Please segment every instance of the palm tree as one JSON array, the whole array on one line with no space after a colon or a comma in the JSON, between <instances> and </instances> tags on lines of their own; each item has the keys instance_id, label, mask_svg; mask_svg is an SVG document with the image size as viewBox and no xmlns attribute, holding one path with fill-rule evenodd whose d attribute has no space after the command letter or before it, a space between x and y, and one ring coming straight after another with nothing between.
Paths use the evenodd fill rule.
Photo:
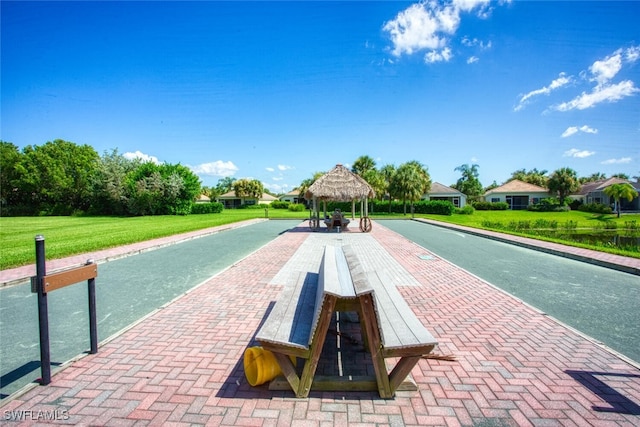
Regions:
<instances>
[{"instance_id":1,"label":"palm tree","mask_svg":"<svg viewBox=\"0 0 640 427\"><path fill-rule=\"evenodd\" d=\"M620 201L623 197L629 201L632 201L634 197L638 197L638 193L632 185L628 183L617 183L610 186L604 189L604 193L610 197L614 198L618 219L621 216Z\"/></svg>"},{"instance_id":2,"label":"palm tree","mask_svg":"<svg viewBox=\"0 0 640 427\"><path fill-rule=\"evenodd\" d=\"M319 178L325 174L325 172L315 172L312 178L307 179L303 180L299 186L298 187L299 193L299 197L301 198L305 198L305 195L310 186Z\"/></svg>"},{"instance_id":3,"label":"palm tree","mask_svg":"<svg viewBox=\"0 0 640 427\"><path fill-rule=\"evenodd\" d=\"M367 171L371 170L375 170L376 164L375 160L369 156L364 155L357 158L354 162L352 166L352 172L357 174L362 177Z\"/></svg>"},{"instance_id":4,"label":"palm tree","mask_svg":"<svg viewBox=\"0 0 640 427\"><path fill-rule=\"evenodd\" d=\"M551 192L557 194L561 205L564 205L564 202L567 196L579 190L580 184L576 171L568 167L564 167L557 170L552 174L548 181L548 187Z\"/></svg>"},{"instance_id":5,"label":"palm tree","mask_svg":"<svg viewBox=\"0 0 640 427\"><path fill-rule=\"evenodd\" d=\"M393 177L390 187L390 193L396 197L403 200L404 208L404 213L406 216L406 202L410 201L412 209L414 201L419 200L426 193L430 190L431 184L431 180L427 170L422 164L414 160L402 164L397 170Z\"/></svg>"},{"instance_id":6,"label":"palm tree","mask_svg":"<svg viewBox=\"0 0 640 427\"><path fill-rule=\"evenodd\" d=\"M253 198L260 199L264 191L263 184L258 180L252 179L254 180L244 179L245 178L237 180L233 183L233 187L236 196L244 200L246 198Z\"/></svg>"},{"instance_id":7,"label":"palm tree","mask_svg":"<svg viewBox=\"0 0 640 427\"><path fill-rule=\"evenodd\" d=\"M462 176L453 187L468 196L470 200L477 200L483 192L483 188L479 180L478 165L474 164L470 166L468 164L464 164L453 169L456 171L460 171Z\"/></svg>"},{"instance_id":8,"label":"palm tree","mask_svg":"<svg viewBox=\"0 0 640 427\"><path fill-rule=\"evenodd\" d=\"M385 184L384 192L379 193L382 195L383 194L387 196L389 200L389 213L391 213L392 199L390 192L390 186L394 175L396 171L395 165L388 164L380 168L380 173L383 177Z\"/></svg>"}]
</instances>

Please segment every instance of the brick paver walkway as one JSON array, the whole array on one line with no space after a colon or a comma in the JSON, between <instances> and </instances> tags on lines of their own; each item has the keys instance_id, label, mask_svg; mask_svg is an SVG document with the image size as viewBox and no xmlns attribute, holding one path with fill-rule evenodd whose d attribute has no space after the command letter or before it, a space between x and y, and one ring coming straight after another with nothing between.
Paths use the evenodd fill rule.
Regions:
<instances>
[{"instance_id":1,"label":"brick paver walkway","mask_svg":"<svg viewBox=\"0 0 640 427\"><path fill-rule=\"evenodd\" d=\"M308 399L295 399L291 392L269 391L266 386L250 387L243 376L242 357L245 348L255 345L254 337L271 302L276 300L282 287L273 280L295 255L298 248L339 236L311 232L303 226L286 233L99 348L99 353L78 359L54 376L50 386L37 386L3 405L3 423L16 416L34 417L58 410L59 420L52 422L82 425L250 425L317 426L321 425L368 426L380 425L527 426L640 426L640 371L589 340L525 304L376 223L371 234L352 232L340 234L343 243L361 244L366 238L387 251L373 250L388 269L400 265L413 277L414 283L398 287L416 313L441 344L435 353L456 355L456 361L422 360L411 374L419 387L418 392L399 392L394 400L380 400L376 393L312 393ZM22 424L35 424L29 419Z\"/></svg>"}]
</instances>

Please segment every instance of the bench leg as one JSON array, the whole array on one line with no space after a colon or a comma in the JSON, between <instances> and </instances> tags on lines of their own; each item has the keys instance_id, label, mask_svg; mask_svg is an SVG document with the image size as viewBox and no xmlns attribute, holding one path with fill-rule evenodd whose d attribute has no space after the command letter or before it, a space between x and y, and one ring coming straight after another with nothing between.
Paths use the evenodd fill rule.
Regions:
<instances>
[{"instance_id":1,"label":"bench leg","mask_svg":"<svg viewBox=\"0 0 640 427\"><path fill-rule=\"evenodd\" d=\"M378 391L381 398L392 398L393 394L389 379L384 358L382 351L381 339L378 326L377 318L373 304L373 294L368 294L360 297L361 308L362 316L360 320L364 325L364 329L366 334L366 340L372 360L378 387Z\"/></svg>"},{"instance_id":2,"label":"bench leg","mask_svg":"<svg viewBox=\"0 0 640 427\"><path fill-rule=\"evenodd\" d=\"M290 385L292 390L298 390L300 383L300 379L297 374L293 363L287 355L280 353L273 353L281 369L283 374Z\"/></svg>"},{"instance_id":3,"label":"bench leg","mask_svg":"<svg viewBox=\"0 0 640 427\"><path fill-rule=\"evenodd\" d=\"M334 313L337 297L330 295L326 295L324 300L322 309L310 348L310 358L305 362L302 374L300 378L300 383L297 389L294 389L297 398L304 398L308 397L316 370L319 362L326 336L328 330Z\"/></svg>"}]
</instances>

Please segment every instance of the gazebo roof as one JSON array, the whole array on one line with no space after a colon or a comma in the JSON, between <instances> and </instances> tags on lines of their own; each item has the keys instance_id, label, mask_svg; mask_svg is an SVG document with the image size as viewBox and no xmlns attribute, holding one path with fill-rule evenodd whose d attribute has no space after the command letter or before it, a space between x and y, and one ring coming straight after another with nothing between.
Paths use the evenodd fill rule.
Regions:
<instances>
[{"instance_id":1,"label":"gazebo roof","mask_svg":"<svg viewBox=\"0 0 640 427\"><path fill-rule=\"evenodd\" d=\"M310 199L314 197L321 200L342 201L349 201L375 197L375 193L373 189L365 180L342 165L338 164L330 171L315 181L309 188L305 194L305 198Z\"/></svg>"}]
</instances>

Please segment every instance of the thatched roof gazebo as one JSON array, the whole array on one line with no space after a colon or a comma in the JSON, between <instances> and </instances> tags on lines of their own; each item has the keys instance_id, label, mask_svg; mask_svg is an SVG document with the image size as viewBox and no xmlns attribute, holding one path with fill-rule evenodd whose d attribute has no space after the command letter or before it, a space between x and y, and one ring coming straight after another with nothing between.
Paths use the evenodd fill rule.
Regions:
<instances>
[{"instance_id":1,"label":"thatched roof gazebo","mask_svg":"<svg viewBox=\"0 0 640 427\"><path fill-rule=\"evenodd\" d=\"M326 201L352 202L352 218L355 218L355 201L359 200L363 205L360 211L361 215L360 227L362 231L371 231L370 222L368 218L368 198L376 197L373 189L365 180L342 165L338 164L330 171L316 180L309 188L305 194L305 198L313 200L313 209L316 221L320 218L318 209L317 200L323 200L324 215L326 216ZM366 218L365 225L363 230L363 219Z\"/></svg>"}]
</instances>

